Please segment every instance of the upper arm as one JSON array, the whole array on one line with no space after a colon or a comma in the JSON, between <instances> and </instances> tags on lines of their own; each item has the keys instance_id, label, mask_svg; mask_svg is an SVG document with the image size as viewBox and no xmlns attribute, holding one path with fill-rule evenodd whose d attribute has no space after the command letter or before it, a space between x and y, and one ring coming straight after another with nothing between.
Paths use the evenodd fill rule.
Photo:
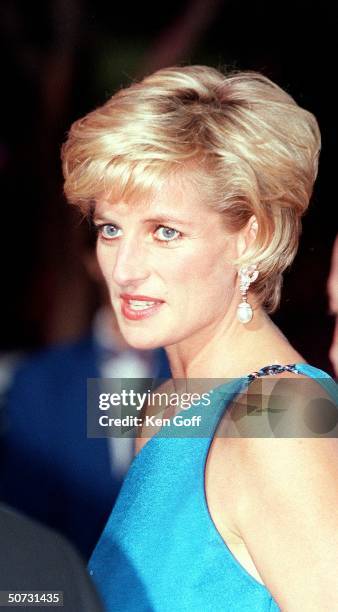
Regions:
<instances>
[{"instance_id":1,"label":"upper arm","mask_svg":"<svg viewBox=\"0 0 338 612\"><path fill-rule=\"evenodd\" d=\"M338 609L338 445L336 437L292 437L289 430L288 437L275 438L251 437L240 438L237 442L238 451L237 455L240 484L235 520L237 528L243 539L264 582L284 612L330 610ZM313 388L308 390L309 395L299 392L299 397L285 396L286 408L285 413L289 428L292 422L292 407L293 401L302 408L301 415L305 414L311 392L329 401L321 386L314 383Z\"/></svg>"}]
</instances>

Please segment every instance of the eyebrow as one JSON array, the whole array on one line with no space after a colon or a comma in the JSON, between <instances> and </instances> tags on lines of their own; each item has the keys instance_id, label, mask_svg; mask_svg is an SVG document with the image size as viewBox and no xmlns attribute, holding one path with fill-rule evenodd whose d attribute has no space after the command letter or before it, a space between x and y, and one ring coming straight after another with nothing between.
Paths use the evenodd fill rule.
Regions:
<instances>
[{"instance_id":1,"label":"eyebrow","mask_svg":"<svg viewBox=\"0 0 338 612\"><path fill-rule=\"evenodd\" d=\"M190 224L190 221L185 221L181 219L164 215L159 215L153 218L145 219L144 222L153 223L158 223L156 222L163 223L173 223L175 224L186 225Z\"/></svg>"},{"instance_id":2,"label":"eyebrow","mask_svg":"<svg viewBox=\"0 0 338 612\"><path fill-rule=\"evenodd\" d=\"M164 223L162 224L170 223L182 225L186 226L192 223L189 221L185 221L181 219L170 216L160 214L155 217L143 219L142 222L145 223ZM93 221L99 221L114 224L115 222L113 219L103 214L103 215L98 214L93 216Z\"/></svg>"}]
</instances>

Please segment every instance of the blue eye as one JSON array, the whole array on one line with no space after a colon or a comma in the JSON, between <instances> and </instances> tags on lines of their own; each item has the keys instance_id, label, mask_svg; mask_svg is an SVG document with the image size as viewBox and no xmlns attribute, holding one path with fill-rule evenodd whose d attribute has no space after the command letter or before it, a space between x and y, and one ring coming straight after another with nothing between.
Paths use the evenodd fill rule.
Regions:
<instances>
[{"instance_id":1,"label":"blue eye","mask_svg":"<svg viewBox=\"0 0 338 612\"><path fill-rule=\"evenodd\" d=\"M117 238L119 234L117 233L121 231L120 228L119 228L114 225L110 224L106 224L99 227L99 232L103 238L108 239L113 239Z\"/></svg>"},{"instance_id":2,"label":"blue eye","mask_svg":"<svg viewBox=\"0 0 338 612\"><path fill-rule=\"evenodd\" d=\"M158 240L166 242L172 241L176 239L180 236L180 232L178 230L168 227L163 226L159 226L156 230L155 233L157 237Z\"/></svg>"}]
</instances>

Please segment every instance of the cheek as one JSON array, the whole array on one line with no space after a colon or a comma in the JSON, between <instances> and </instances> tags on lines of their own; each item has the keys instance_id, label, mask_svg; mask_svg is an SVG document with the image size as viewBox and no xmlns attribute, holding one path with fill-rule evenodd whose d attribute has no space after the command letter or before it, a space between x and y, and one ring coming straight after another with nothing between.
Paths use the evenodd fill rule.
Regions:
<instances>
[{"instance_id":1,"label":"cheek","mask_svg":"<svg viewBox=\"0 0 338 612\"><path fill-rule=\"evenodd\" d=\"M176 281L187 283L193 282L198 283L202 282L204 284L209 280L213 282L217 281L222 282L227 277L233 274L230 266L226 266L225 262L224 255L217 252L211 254L209 245L202 248L196 252L186 253L183 257L179 257L174 259L168 263L168 270Z\"/></svg>"},{"instance_id":2,"label":"cheek","mask_svg":"<svg viewBox=\"0 0 338 612\"><path fill-rule=\"evenodd\" d=\"M110 281L114 264L112 253L108 252L107 249L103 249L99 242L96 249L97 261L102 274L106 282Z\"/></svg>"},{"instance_id":3,"label":"cheek","mask_svg":"<svg viewBox=\"0 0 338 612\"><path fill-rule=\"evenodd\" d=\"M202 302L205 306L205 301L206 297L214 299L215 306L220 299L223 303L227 298L228 294L233 292L235 284L235 275L233 269L226 264L219 253L209 254L205 248L200 251L192 253L186 253L184 256L167 260L165 276L175 290L172 295L186 296L188 301L197 308L197 303Z\"/></svg>"},{"instance_id":4,"label":"cheek","mask_svg":"<svg viewBox=\"0 0 338 612\"><path fill-rule=\"evenodd\" d=\"M186 255L183 257L173 258L167 261L166 266L166 276L169 277L170 276L177 286L184 284L189 281L192 275L197 276L196 263L195 258L190 255Z\"/></svg>"}]
</instances>

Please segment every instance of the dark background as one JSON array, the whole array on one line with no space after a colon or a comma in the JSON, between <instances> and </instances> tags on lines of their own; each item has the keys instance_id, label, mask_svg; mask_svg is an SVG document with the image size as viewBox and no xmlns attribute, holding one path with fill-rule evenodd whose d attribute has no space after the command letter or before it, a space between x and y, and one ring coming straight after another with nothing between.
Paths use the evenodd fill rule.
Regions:
<instances>
[{"instance_id":1,"label":"dark background","mask_svg":"<svg viewBox=\"0 0 338 612\"><path fill-rule=\"evenodd\" d=\"M87 241L86 225L79 225L79 217L63 200L60 161L60 146L72 121L103 102L119 87L160 67L177 63L201 63L221 67L258 70L274 80L317 117L324 140L319 175L310 209L304 219L300 249L292 268L285 276L283 296L280 309L273 318L294 345L310 363L333 373L327 356L333 328L333 320L327 313L326 283L332 247L336 231L335 170L333 166L336 105L334 51L337 34L333 26L332 4L326 3L309 4L304 2L228 2L224 0L207 0L115 3L101 0L41 0L33 2L3 0L1 7L2 121L0 156L2 207L1 264L1 351L30 350L56 342L74 339L86 329L96 302L95 288L90 282L84 268L82 257Z\"/></svg>"}]
</instances>

